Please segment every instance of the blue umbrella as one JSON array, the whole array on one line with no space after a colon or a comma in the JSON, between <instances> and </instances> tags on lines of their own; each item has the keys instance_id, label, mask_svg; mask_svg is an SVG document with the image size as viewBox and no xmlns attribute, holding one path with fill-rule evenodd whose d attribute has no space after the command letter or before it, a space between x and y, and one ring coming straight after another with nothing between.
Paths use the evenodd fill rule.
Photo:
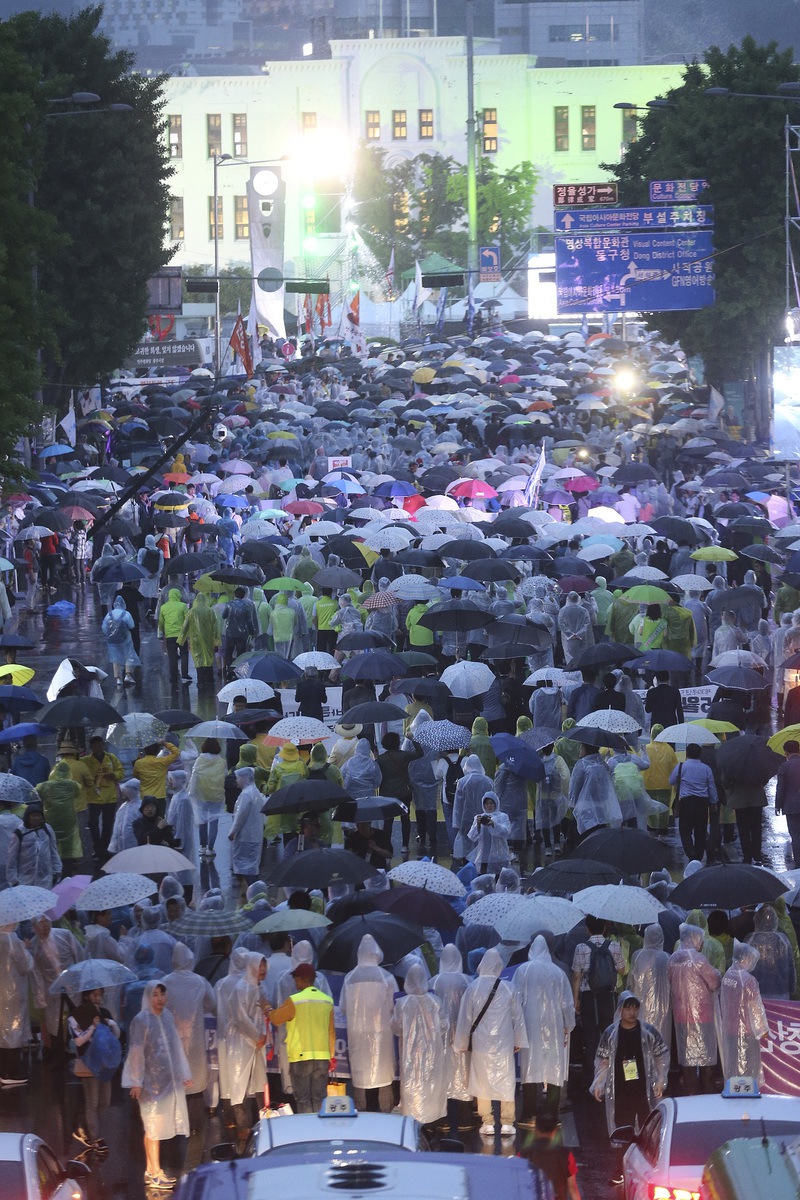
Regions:
<instances>
[{"instance_id":1,"label":"blue umbrella","mask_svg":"<svg viewBox=\"0 0 800 1200\"><path fill-rule=\"evenodd\" d=\"M235 508L244 508L248 507L250 502L239 495L233 494L228 495L217 495L215 498L215 504Z\"/></svg>"},{"instance_id":2,"label":"blue umbrella","mask_svg":"<svg viewBox=\"0 0 800 1200\"><path fill-rule=\"evenodd\" d=\"M39 453L38 457L52 457L75 454L75 448L69 445L57 444L53 444L42 449Z\"/></svg>"},{"instance_id":3,"label":"blue umbrella","mask_svg":"<svg viewBox=\"0 0 800 1200\"><path fill-rule=\"evenodd\" d=\"M439 587L456 589L462 591L486 591L485 585L476 580L465 576L463 577L450 577L444 578L439 581Z\"/></svg>"},{"instance_id":4,"label":"blue umbrella","mask_svg":"<svg viewBox=\"0 0 800 1200\"><path fill-rule=\"evenodd\" d=\"M685 656L676 652L660 649L648 651L625 666L637 670L666 671L689 671L692 665L691 661Z\"/></svg>"},{"instance_id":5,"label":"blue umbrella","mask_svg":"<svg viewBox=\"0 0 800 1200\"><path fill-rule=\"evenodd\" d=\"M388 682L391 678L407 676L409 672L409 668L405 661L393 654L383 650L375 650L356 654L342 666L340 673L344 677L375 682Z\"/></svg>"},{"instance_id":6,"label":"blue umbrella","mask_svg":"<svg viewBox=\"0 0 800 1200\"><path fill-rule=\"evenodd\" d=\"M395 480L397 481L385 482L378 485L375 490L375 494L380 496L395 497L404 497L416 494L416 488L408 482Z\"/></svg>"},{"instance_id":7,"label":"blue umbrella","mask_svg":"<svg viewBox=\"0 0 800 1200\"><path fill-rule=\"evenodd\" d=\"M27 709L41 708L44 702L31 690L27 687L3 685L0 688L0 701L9 713L17 713Z\"/></svg>"},{"instance_id":8,"label":"blue umbrella","mask_svg":"<svg viewBox=\"0 0 800 1200\"><path fill-rule=\"evenodd\" d=\"M536 782L541 782L545 777L545 768L539 755L528 745L519 738L506 733L492 735L490 740L494 751L498 759L506 765L518 776Z\"/></svg>"},{"instance_id":9,"label":"blue umbrella","mask_svg":"<svg viewBox=\"0 0 800 1200\"><path fill-rule=\"evenodd\" d=\"M7 744L18 741L25 737L32 736L41 736L55 732L55 726L34 722L27 722L14 725L0 732L0 744Z\"/></svg>"},{"instance_id":10,"label":"blue umbrella","mask_svg":"<svg viewBox=\"0 0 800 1200\"><path fill-rule=\"evenodd\" d=\"M295 664L279 655L272 653L268 653L259 658L251 659L248 664L247 677L271 684L282 681L302 678L303 672Z\"/></svg>"}]
</instances>

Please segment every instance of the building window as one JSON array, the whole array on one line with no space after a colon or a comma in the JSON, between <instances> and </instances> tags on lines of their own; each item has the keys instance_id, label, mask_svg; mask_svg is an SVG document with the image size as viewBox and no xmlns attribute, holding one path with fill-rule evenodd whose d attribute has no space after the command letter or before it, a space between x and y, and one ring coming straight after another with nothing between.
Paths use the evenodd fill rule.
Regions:
<instances>
[{"instance_id":1,"label":"building window","mask_svg":"<svg viewBox=\"0 0 800 1200\"><path fill-rule=\"evenodd\" d=\"M168 119L169 141L170 158L174 159L182 159L182 117L179 115L169 115Z\"/></svg>"},{"instance_id":2,"label":"building window","mask_svg":"<svg viewBox=\"0 0 800 1200\"><path fill-rule=\"evenodd\" d=\"M406 110L393 110L392 117L392 136L393 140L407 140L407 115Z\"/></svg>"},{"instance_id":3,"label":"building window","mask_svg":"<svg viewBox=\"0 0 800 1200\"><path fill-rule=\"evenodd\" d=\"M496 153L498 149L498 129L497 112L496 108L485 108L483 111L482 134L482 148L484 154Z\"/></svg>"},{"instance_id":4,"label":"building window","mask_svg":"<svg viewBox=\"0 0 800 1200\"><path fill-rule=\"evenodd\" d=\"M555 151L560 152L569 152L569 110L568 106L556 106L554 109L554 143Z\"/></svg>"},{"instance_id":5,"label":"building window","mask_svg":"<svg viewBox=\"0 0 800 1200\"><path fill-rule=\"evenodd\" d=\"M249 225L248 204L246 195L238 195L234 197L234 236L236 240L245 240L249 239Z\"/></svg>"},{"instance_id":6,"label":"building window","mask_svg":"<svg viewBox=\"0 0 800 1200\"><path fill-rule=\"evenodd\" d=\"M612 42L619 37L619 26L614 27L611 22L603 23L582 23L549 25L549 43L558 43Z\"/></svg>"},{"instance_id":7,"label":"building window","mask_svg":"<svg viewBox=\"0 0 800 1200\"><path fill-rule=\"evenodd\" d=\"M380 112L376 110L368 110L366 113L366 138L368 141L379 140L381 135L380 122Z\"/></svg>"},{"instance_id":8,"label":"building window","mask_svg":"<svg viewBox=\"0 0 800 1200\"><path fill-rule=\"evenodd\" d=\"M395 193L392 200L392 210L394 229L397 234L404 234L408 231L409 217L409 193L406 191Z\"/></svg>"},{"instance_id":9,"label":"building window","mask_svg":"<svg viewBox=\"0 0 800 1200\"><path fill-rule=\"evenodd\" d=\"M207 114L207 155L210 159L221 154L222 150L222 139L221 114Z\"/></svg>"},{"instance_id":10,"label":"building window","mask_svg":"<svg viewBox=\"0 0 800 1200\"><path fill-rule=\"evenodd\" d=\"M622 117L622 138L623 146L629 145L637 141L638 137L638 120L636 112L632 110L623 110Z\"/></svg>"},{"instance_id":11,"label":"building window","mask_svg":"<svg viewBox=\"0 0 800 1200\"><path fill-rule=\"evenodd\" d=\"M592 105L590 106L582 106L581 113L581 127L582 149L585 151L596 151L596 107Z\"/></svg>"},{"instance_id":12,"label":"building window","mask_svg":"<svg viewBox=\"0 0 800 1200\"><path fill-rule=\"evenodd\" d=\"M247 130L247 118L246 114L233 114L233 154L235 158L246 158L248 153Z\"/></svg>"},{"instance_id":13,"label":"building window","mask_svg":"<svg viewBox=\"0 0 800 1200\"><path fill-rule=\"evenodd\" d=\"M170 202L169 219L171 240L176 241L183 241L185 236L184 229L184 197L170 196Z\"/></svg>"},{"instance_id":14,"label":"building window","mask_svg":"<svg viewBox=\"0 0 800 1200\"><path fill-rule=\"evenodd\" d=\"M432 140L434 136L434 118L432 109L419 109L419 140Z\"/></svg>"},{"instance_id":15,"label":"building window","mask_svg":"<svg viewBox=\"0 0 800 1200\"><path fill-rule=\"evenodd\" d=\"M301 117L301 124L302 132L305 134L314 132L317 128L317 112L302 112Z\"/></svg>"},{"instance_id":16,"label":"building window","mask_svg":"<svg viewBox=\"0 0 800 1200\"><path fill-rule=\"evenodd\" d=\"M208 201L209 240L213 242L215 240L222 240L224 235L223 220L223 201L221 196L216 197L216 221L215 223L214 196L209 196Z\"/></svg>"}]
</instances>

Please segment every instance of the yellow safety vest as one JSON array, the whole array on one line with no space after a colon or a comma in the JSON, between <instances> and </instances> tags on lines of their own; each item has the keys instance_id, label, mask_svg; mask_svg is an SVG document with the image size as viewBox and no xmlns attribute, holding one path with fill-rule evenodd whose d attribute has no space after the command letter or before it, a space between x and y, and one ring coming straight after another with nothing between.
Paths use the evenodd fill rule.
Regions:
<instances>
[{"instance_id":1,"label":"yellow safety vest","mask_svg":"<svg viewBox=\"0 0 800 1200\"><path fill-rule=\"evenodd\" d=\"M330 1059L330 1016L334 1004L330 997L312 985L300 992L293 994L291 998L295 1006L295 1017L286 1024L287 1051L289 1062Z\"/></svg>"}]
</instances>

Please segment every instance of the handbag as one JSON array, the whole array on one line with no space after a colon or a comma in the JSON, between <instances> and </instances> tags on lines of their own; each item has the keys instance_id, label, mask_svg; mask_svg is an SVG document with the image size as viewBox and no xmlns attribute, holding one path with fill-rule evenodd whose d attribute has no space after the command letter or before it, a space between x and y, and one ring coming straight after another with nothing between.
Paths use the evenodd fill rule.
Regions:
<instances>
[{"instance_id":1,"label":"handbag","mask_svg":"<svg viewBox=\"0 0 800 1200\"><path fill-rule=\"evenodd\" d=\"M473 1045L473 1036L482 1021L496 994L501 981L499 976L495 981L491 989L487 999L472 1025L470 1030L467 1051L472 1053Z\"/></svg>"}]
</instances>

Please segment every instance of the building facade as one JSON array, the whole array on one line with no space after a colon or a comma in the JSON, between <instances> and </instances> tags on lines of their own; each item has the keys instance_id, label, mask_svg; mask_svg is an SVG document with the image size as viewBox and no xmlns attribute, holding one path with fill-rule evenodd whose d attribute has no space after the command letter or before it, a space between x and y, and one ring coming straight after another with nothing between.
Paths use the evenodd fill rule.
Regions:
<instances>
[{"instance_id":1,"label":"building facade","mask_svg":"<svg viewBox=\"0 0 800 1200\"><path fill-rule=\"evenodd\" d=\"M495 0L495 35L499 40L501 52L536 54L539 67L578 67L631 65L646 62L644 0Z\"/></svg>"}]
</instances>

